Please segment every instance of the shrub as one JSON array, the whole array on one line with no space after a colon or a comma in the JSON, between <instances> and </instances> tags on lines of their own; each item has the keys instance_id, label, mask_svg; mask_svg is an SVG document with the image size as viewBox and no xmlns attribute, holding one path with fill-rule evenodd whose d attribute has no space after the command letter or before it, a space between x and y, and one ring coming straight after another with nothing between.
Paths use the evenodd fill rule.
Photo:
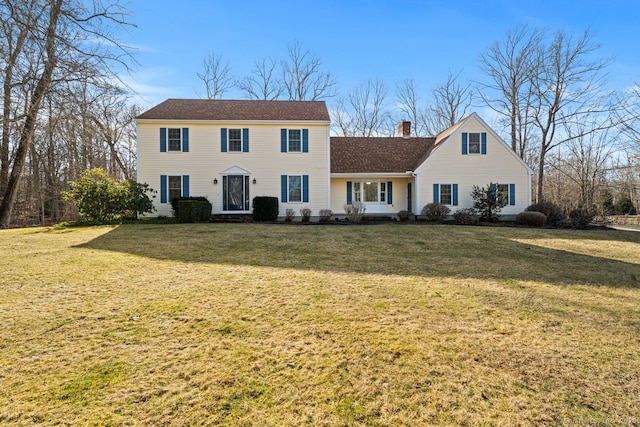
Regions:
<instances>
[{"instance_id":1,"label":"shrub","mask_svg":"<svg viewBox=\"0 0 640 427\"><path fill-rule=\"evenodd\" d=\"M149 188L148 184L141 184L134 181L119 182L111 178L100 168L84 171L78 179L69 183L70 190L62 193L63 198L73 200L83 221L101 222L115 220L123 218L135 218L139 214L151 212L155 209L151 200L154 196L155 191Z\"/></svg>"},{"instance_id":2,"label":"shrub","mask_svg":"<svg viewBox=\"0 0 640 427\"><path fill-rule=\"evenodd\" d=\"M255 221L276 221L278 216L279 210L279 200L277 197L261 196L254 197L252 202L253 208L253 217Z\"/></svg>"},{"instance_id":3,"label":"shrub","mask_svg":"<svg viewBox=\"0 0 640 427\"><path fill-rule=\"evenodd\" d=\"M529 206L524 211L536 212L540 212L544 214L547 218L547 222L551 225L557 225L563 222L566 217L561 207L551 202L547 202L543 201L543 202L536 203Z\"/></svg>"},{"instance_id":4,"label":"shrub","mask_svg":"<svg viewBox=\"0 0 640 427\"><path fill-rule=\"evenodd\" d=\"M601 215L605 216L608 215L613 215L617 212L614 203L614 196L607 188L600 193L599 208Z\"/></svg>"},{"instance_id":5,"label":"shrub","mask_svg":"<svg viewBox=\"0 0 640 427\"><path fill-rule=\"evenodd\" d=\"M506 201L498 197L495 185L488 184L486 187L482 187L473 185L471 195L474 201L473 206L480 218L480 220L492 222L496 222L499 220L501 208L506 205Z\"/></svg>"},{"instance_id":6,"label":"shrub","mask_svg":"<svg viewBox=\"0 0 640 427\"><path fill-rule=\"evenodd\" d=\"M301 220L301 221L305 223L310 221L312 210L308 208L302 208L301 210L300 208Z\"/></svg>"},{"instance_id":7,"label":"shrub","mask_svg":"<svg viewBox=\"0 0 640 427\"><path fill-rule=\"evenodd\" d=\"M460 209L456 211L453 215L454 223L462 225L474 225L478 223L478 215L474 208L465 208L464 209Z\"/></svg>"},{"instance_id":8,"label":"shrub","mask_svg":"<svg viewBox=\"0 0 640 427\"><path fill-rule=\"evenodd\" d=\"M363 215L366 210L366 208L362 202L354 202L351 204L345 204L343 207L349 221L353 223L360 223L362 219Z\"/></svg>"},{"instance_id":9,"label":"shrub","mask_svg":"<svg viewBox=\"0 0 640 427\"><path fill-rule=\"evenodd\" d=\"M409 221L411 215L409 211L407 210L402 210L398 212L397 216L398 220L402 222L406 222Z\"/></svg>"},{"instance_id":10,"label":"shrub","mask_svg":"<svg viewBox=\"0 0 640 427\"><path fill-rule=\"evenodd\" d=\"M208 200L200 200L188 199L178 201L178 223L206 222L210 219L212 206Z\"/></svg>"},{"instance_id":11,"label":"shrub","mask_svg":"<svg viewBox=\"0 0 640 427\"><path fill-rule=\"evenodd\" d=\"M284 221L287 222L292 222L295 217L295 212L293 209L289 208L285 210L285 216Z\"/></svg>"},{"instance_id":12,"label":"shrub","mask_svg":"<svg viewBox=\"0 0 640 427\"><path fill-rule=\"evenodd\" d=\"M180 218L179 213L179 202L181 201L190 200L197 201L201 201L209 203L208 199L206 197L200 196L196 196L192 197L176 197L172 199L171 200L172 212L174 217L179 219Z\"/></svg>"},{"instance_id":13,"label":"shrub","mask_svg":"<svg viewBox=\"0 0 640 427\"><path fill-rule=\"evenodd\" d=\"M332 213L331 209L321 209L319 212L319 221L322 222L326 222L330 221L333 215L333 211Z\"/></svg>"},{"instance_id":14,"label":"shrub","mask_svg":"<svg viewBox=\"0 0 640 427\"><path fill-rule=\"evenodd\" d=\"M590 211L586 209L575 209L569 212L569 217L570 221L573 228L586 228L591 222L594 218L594 214Z\"/></svg>"},{"instance_id":15,"label":"shrub","mask_svg":"<svg viewBox=\"0 0 640 427\"><path fill-rule=\"evenodd\" d=\"M535 211L526 211L519 213L516 217L516 224L521 225L527 226L540 227L545 225L547 221L547 217L543 213Z\"/></svg>"},{"instance_id":16,"label":"shrub","mask_svg":"<svg viewBox=\"0 0 640 427\"><path fill-rule=\"evenodd\" d=\"M619 197L617 202L615 206L616 214L621 215L636 215L637 211L628 193L622 193Z\"/></svg>"},{"instance_id":17,"label":"shrub","mask_svg":"<svg viewBox=\"0 0 640 427\"><path fill-rule=\"evenodd\" d=\"M443 220L446 216L450 214L451 211L449 207L440 203L429 203L423 207L422 212L421 210L421 215L425 216L429 221L439 221Z\"/></svg>"}]
</instances>

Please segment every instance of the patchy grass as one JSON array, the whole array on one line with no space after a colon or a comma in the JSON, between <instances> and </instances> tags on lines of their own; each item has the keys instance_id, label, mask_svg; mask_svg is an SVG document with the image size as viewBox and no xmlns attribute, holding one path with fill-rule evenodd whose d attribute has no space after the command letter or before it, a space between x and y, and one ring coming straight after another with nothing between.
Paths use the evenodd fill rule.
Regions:
<instances>
[{"instance_id":1,"label":"patchy grass","mask_svg":"<svg viewBox=\"0 0 640 427\"><path fill-rule=\"evenodd\" d=\"M410 225L347 226L343 227L215 224L173 225L140 224L111 227L6 230L0 232L0 325L0 424L147 425L219 424L224 425L528 425L568 424L639 425L640 419L640 233Z\"/></svg>"}]
</instances>

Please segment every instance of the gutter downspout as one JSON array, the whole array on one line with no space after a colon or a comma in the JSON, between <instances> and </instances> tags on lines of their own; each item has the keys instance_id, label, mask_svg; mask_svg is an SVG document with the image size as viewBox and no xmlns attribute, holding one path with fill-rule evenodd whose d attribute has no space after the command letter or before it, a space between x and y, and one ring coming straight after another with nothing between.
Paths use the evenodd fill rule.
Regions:
<instances>
[{"instance_id":1,"label":"gutter downspout","mask_svg":"<svg viewBox=\"0 0 640 427\"><path fill-rule=\"evenodd\" d=\"M414 179L413 193L414 207L414 214L416 217L420 214L420 210L419 208L420 204L419 197L419 185L418 174L414 171L407 171Z\"/></svg>"}]
</instances>

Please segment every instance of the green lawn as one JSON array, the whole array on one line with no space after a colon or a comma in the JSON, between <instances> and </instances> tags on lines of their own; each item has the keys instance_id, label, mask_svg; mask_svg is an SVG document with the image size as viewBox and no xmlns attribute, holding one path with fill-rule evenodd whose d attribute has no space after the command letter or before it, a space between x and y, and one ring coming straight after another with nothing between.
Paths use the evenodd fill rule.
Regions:
<instances>
[{"instance_id":1,"label":"green lawn","mask_svg":"<svg viewBox=\"0 0 640 427\"><path fill-rule=\"evenodd\" d=\"M0 234L0 424L36 425L175 425L214 424L240 426L361 425L640 425L640 233L423 225L324 226L232 224L159 225L141 224L112 227L2 230Z\"/></svg>"}]
</instances>

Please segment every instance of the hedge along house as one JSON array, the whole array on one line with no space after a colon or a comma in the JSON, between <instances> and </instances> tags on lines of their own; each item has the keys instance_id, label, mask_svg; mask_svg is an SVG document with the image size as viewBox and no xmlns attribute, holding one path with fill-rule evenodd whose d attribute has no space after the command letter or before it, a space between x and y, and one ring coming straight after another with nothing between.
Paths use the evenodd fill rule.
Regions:
<instances>
[{"instance_id":1,"label":"hedge along house","mask_svg":"<svg viewBox=\"0 0 640 427\"><path fill-rule=\"evenodd\" d=\"M363 203L366 209L365 214L392 214L404 210L418 214L427 203L438 202L448 206L452 213L459 209L473 207L471 192L474 185L483 186L490 185L508 204L501 210L504 219L511 219L531 204L531 170L511 149L477 114L473 113L450 128L431 138L410 137L410 122L402 122L399 127L400 136L391 138L371 137L331 137L331 205L334 210L357 201Z\"/></svg>"},{"instance_id":2,"label":"hedge along house","mask_svg":"<svg viewBox=\"0 0 640 427\"><path fill-rule=\"evenodd\" d=\"M394 215L403 210L419 214L425 203L439 202L449 206L453 212L474 205L470 195L473 185L484 186L490 184L508 201L502 212L506 218L513 217L531 203L531 169L474 113L433 138L411 137L409 121L400 123L398 137L329 137L330 118L324 101L262 101L169 99L137 117L138 139L138 180L160 191L154 202L157 215L171 215L170 199L181 196L205 196L212 204L212 214L251 214L251 202L254 196L275 196L279 198L279 215L283 217L287 209L293 209L297 216L301 208L310 208L315 218L321 209L329 208L337 215L344 214L344 206L357 201L366 205L366 215Z\"/></svg>"},{"instance_id":3,"label":"hedge along house","mask_svg":"<svg viewBox=\"0 0 640 427\"><path fill-rule=\"evenodd\" d=\"M249 214L252 210L252 199L256 196L275 196L279 198L280 216L292 207L298 216L300 208L310 208L316 216L320 209L329 208L329 115L324 101L266 101L169 99L137 117L138 141L138 181L147 183L159 193L154 201L156 209L155 215L172 215L170 201L174 197L203 196L212 202L212 214Z\"/></svg>"}]
</instances>

